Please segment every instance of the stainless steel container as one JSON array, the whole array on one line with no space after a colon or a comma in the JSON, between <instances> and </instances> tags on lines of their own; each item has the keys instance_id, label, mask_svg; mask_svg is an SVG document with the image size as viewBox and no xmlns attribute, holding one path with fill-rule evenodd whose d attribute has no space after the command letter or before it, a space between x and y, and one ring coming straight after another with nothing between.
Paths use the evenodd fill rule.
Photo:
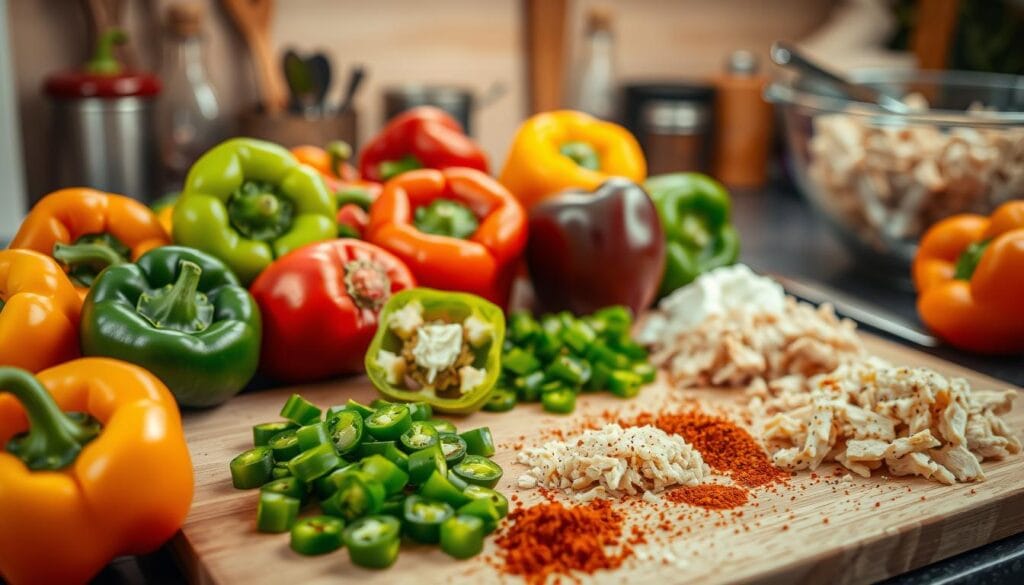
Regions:
<instances>
[{"instance_id":1,"label":"stainless steel container","mask_svg":"<svg viewBox=\"0 0 1024 585\"><path fill-rule=\"evenodd\" d=\"M419 106L428 105L435 106L447 112L461 124L467 135L471 135L471 117L474 107L474 93L469 89L451 86L416 85L410 84L384 89L384 102L385 122L403 111Z\"/></svg>"},{"instance_id":2,"label":"stainless steel container","mask_svg":"<svg viewBox=\"0 0 1024 585\"><path fill-rule=\"evenodd\" d=\"M114 98L53 99L50 143L53 147L56 164L53 187L86 186L105 191L127 195L143 201L151 200L159 194L159 154L155 123L154 99L130 96Z\"/></svg>"},{"instance_id":3,"label":"stainless steel container","mask_svg":"<svg viewBox=\"0 0 1024 585\"><path fill-rule=\"evenodd\" d=\"M155 118L155 102L162 88L159 79L148 73L123 70L113 54L113 46L126 41L123 31L112 29L100 35L95 53L82 69L56 73L46 80L44 90L53 103L49 142L53 158L58 163L50 183L53 189L68 187L88 187L129 196L146 202L159 195L160 166Z\"/></svg>"}]
</instances>

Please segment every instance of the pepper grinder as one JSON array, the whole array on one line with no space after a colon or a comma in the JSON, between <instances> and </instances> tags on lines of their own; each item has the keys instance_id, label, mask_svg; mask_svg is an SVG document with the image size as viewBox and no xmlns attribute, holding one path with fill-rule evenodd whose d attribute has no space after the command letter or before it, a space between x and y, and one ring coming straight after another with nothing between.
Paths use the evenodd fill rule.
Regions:
<instances>
[{"instance_id":1,"label":"pepper grinder","mask_svg":"<svg viewBox=\"0 0 1024 585\"><path fill-rule=\"evenodd\" d=\"M146 72L126 71L113 55L114 46L126 42L127 35L120 29L111 29L100 35L93 56L82 69L58 73L45 80L44 91L52 102L51 143L57 163L54 188L82 186L125 195L147 202L157 194L160 174L155 122L155 100L161 89L160 79Z\"/></svg>"}]
</instances>

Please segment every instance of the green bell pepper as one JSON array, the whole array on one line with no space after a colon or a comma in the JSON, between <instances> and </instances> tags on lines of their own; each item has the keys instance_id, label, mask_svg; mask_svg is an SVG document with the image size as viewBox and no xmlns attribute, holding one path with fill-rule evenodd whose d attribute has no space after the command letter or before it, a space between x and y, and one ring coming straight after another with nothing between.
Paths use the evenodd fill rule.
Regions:
<instances>
[{"instance_id":1,"label":"green bell pepper","mask_svg":"<svg viewBox=\"0 0 1024 585\"><path fill-rule=\"evenodd\" d=\"M665 268L658 295L664 296L691 282L704 272L734 263L739 255L740 245L739 236L730 222L731 199L729 193L722 184L703 174L690 172L661 175L649 178L643 185L655 204L666 238L666 251Z\"/></svg>"},{"instance_id":2,"label":"green bell pepper","mask_svg":"<svg viewBox=\"0 0 1024 585\"><path fill-rule=\"evenodd\" d=\"M190 169L180 198L173 212L173 237L175 242L206 251L224 261L246 286L276 258L309 243L335 238L337 234L335 199L315 170L299 163L287 149L273 143L247 138L235 138L222 143L204 154Z\"/></svg>"},{"instance_id":3,"label":"green bell pepper","mask_svg":"<svg viewBox=\"0 0 1024 585\"><path fill-rule=\"evenodd\" d=\"M145 367L165 383L182 406L205 407L222 403L236 394L250 381L257 369L261 339L260 312L253 298L224 265L213 256L190 248L168 246L151 250L138 259L136 263L111 266L102 272L94 283L82 308L80 338L83 355L112 357Z\"/></svg>"},{"instance_id":4,"label":"green bell pepper","mask_svg":"<svg viewBox=\"0 0 1024 585\"><path fill-rule=\"evenodd\" d=\"M366 354L365 364L368 377L381 394L392 400L427 403L435 410L443 413L466 414L478 411L488 400L501 371L501 358L505 329L504 314L499 307L475 295L424 288L414 288L402 291L390 297L380 314L379 321L381 323ZM453 395L436 392L429 387L414 389L407 387L404 379L395 384L389 382L390 373L382 361L382 351L401 356L406 342L388 325L394 314L413 303L418 303L422 308L422 322L426 324L442 323L464 325L471 316L489 328L486 339L478 345L465 341L473 355L472 367L484 372L482 381L464 393L457 387Z\"/></svg>"}]
</instances>

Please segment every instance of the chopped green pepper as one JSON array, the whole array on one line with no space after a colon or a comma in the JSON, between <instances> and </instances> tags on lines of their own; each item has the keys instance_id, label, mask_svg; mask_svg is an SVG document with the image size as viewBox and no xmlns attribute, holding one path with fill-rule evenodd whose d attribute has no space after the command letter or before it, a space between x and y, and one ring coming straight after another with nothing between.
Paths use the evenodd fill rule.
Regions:
<instances>
[{"instance_id":1,"label":"chopped green pepper","mask_svg":"<svg viewBox=\"0 0 1024 585\"><path fill-rule=\"evenodd\" d=\"M415 421L411 425L399 438L399 442L404 450L409 453L424 449L437 444L438 440L438 433L434 426L428 423L421 421Z\"/></svg>"},{"instance_id":2,"label":"chopped green pepper","mask_svg":"<svg viewBox=\"0 0 1024 585\"><path fill-rule=\"evenodd\" d=\"M407 497L404 503L403 517L405 533L416 541L423 543L438 543L440 538L440 525L454 514L453 507L446 503L428 500L415 494Z\"/></svg>"},{"instance_id":3,"label":"chopped green pepper","mask_svg":"<svg viewBox=\"0 0 1024 585\"><path fill-rule=\"evenodd\" d=\"M433 410L430 404L425 402L420 401L418 402L412 402L405 404L410 411L412 420L415 421L425 421L431 419L433 414Z\"/></svg>"},{"instance_id":4,"label":"chopped green pepper","mask_svg":"<svg viewBox=\"0 0 1024 585\"><path fill-rule=\"evenodd\" d=\"M280 479L287 477L292 477L291 471L288 467L286 462L279 462L274 464L274 466L271 472L271 478L275 480Z\"/></svg>"},{"instance_id":5,"label":"chopped green pepper","mask_svg":"<svg viewBox=\"0 0 1024 585\"><path fill-rule=\"evenodd\" d=\"M565 343L574 353L582 355L597 336L593 329L585 322L581 320L573 320L571 324L564 328L562 334L562 338Z\"/></svg>"},{"instance_id":6,"label":"chopped green pepper","mask_svg":"<svg viewBox=\"0 0 1024 585\"><path fill-rule=\"evenodd\" d=\"M502 358L502 368L517 375L522 376L533 372L539 369L541 365L539 360L532 354L518 347L514 347L512 350L504 354Z\"/></svg>"},{"instance_id":7,"label":"chopped green pepper","mask_svg":"<svg viewBox=\"0 0 1024 585\"><path fill-rule=\"evenodd\" d=\"M295 435L298 441L299 448L303 451L306 451L323 444L330 444L331 442L329 435L327 423L319 421L308 425L303 426L295 430Z\"/></svg>"},{"instance_id":8,"label":"chopped green pepper","mask_svg":"<svg viewBox=\"0 0 1024 585\"><path fill-rule=\"evenodd\" d=\"M449 467L446 477L451 484L461 491L465 491L465 489L471 485L462 478L454 473L454 471Z\"/></svg>"},{"instance_id":9,"label":"chopped green pepper","mask_svg":"<svg viewBox=\"0 0 1024 585\"><path fill-rule=\"evenodd\" d=\"M393 441L398 439L407 430L412 426L411 412L403 405L390 404L376 410L365 419L365 428L375 439Z\"/></svg>"},{"instance_id":10,"label":"chopped green pepper","mask_svg":"<svg viewBox=\"0 0 1024 585\"><path fill-rule=\"evenodd\" d=\"M264 446L260 446L246 451L235 457L229 464L233 486L237 489L250 489L262 486L271 478L274 461L271 448Z\"/></svg>"},{"instance_id":11,"label":"chopped green pepper","mask_svg":"<svg viewBox=\"0 0 1024 585\"><path fill-rule=\"evenodd\" d=\"M359 464L353 463L338 468L317 479L314 484L317 495L321 500L325 500L337 491L340 485L343 476L359 469Z\"/></svg>"},{"instance_id":12,"label":"chopped green pepper","mask_svg":"<svg viewBox=\"0 0 1024 585\"><path fill-rule=\"evenodd\" d=\"M466 455L461 461L452 468L455 474L469 484L478 485L485 487L492 488L496 485L503 475L503 471L501 467L489 459L479 455Z\"/></svg>"},{"instance_id":13,"label":"chopped green pepper","mask_svg":"<svg viewBox=\"0 0 1024 585\"><path fill-rule=\"evenodd\" d=\"M508 333L510 338L517 343L522 344L529 344L541 331L540 325L532 318L529 313L521 311L516 311L509 316Z\"/></svg>"},{"instance_id":14,"label":"chopped green pepper","mask_svg":"<svg viewBox=\"0 0 1024 585\"><path fill-rule=\"evenodd\" d=\"M468 503L472 499L464 494L443 475L436 469L421 486L418 494L429 499L447 503L454 507L458 507Z\"/></svg>"},{"instance_id":15,"label":"chopped green pepper","mask_svg":"<svg viewBox=\"0 0 1024 585\"><path fill-rule=\"evenodd\" d=\"M278 533L288 531L296 520L301 503L299 499L273 492L261 492L257 510L257 529L261 532Z\"/></svg>"},{"instance_id":16,"label":"chopped green pepper","mask_svg":"<svg viewBox=\"0 0 1024 585\"><path fill-rule=\"evenodd\" d=\"M294 477L285 477L287 478L276 479L265 484L260 488L261 492L268 492L277 493L301 500L305 499L308 493L306 485Z\"/></svg>"},{"instance_id":17,"label":"chopped green pepper","mask_svg":"<svg viewBox=\"0 0 1024 585\"><path fill-rule=\"evenodd\" d=\"M352 471L342 476L337 489L330 497L321 502L321 508L325 514L341 518L349 522L357 518L379 513L384 503L386 490L382 484L361 471Z\"/></svg>"},{"instance_id":18,"label":"chopped green pepper","mask_svg":"<svg viewBox=\"0 0 1024 585\"><path fill-rule=\"evenodd\" d=\"M364 420L357 410L341 410L328 418L327 429L331 443L340 454L345 455L359 447L363 437Z\"/></svg>"},{"instance_id":19,"label":"chopped green pepper","mask_svg":"<svg viewBox=\"0 0 1024 585\"><path fill-rule=\"evenodd\" d=\"M615 395L624 398L631 398L637 395L642 384L642 380L640 376L628 370L615 370L610 376L608 382L609 390Z\"/></svg>"},{"instance_id":20,"label":"chopped green pepper","mask_svg":"<svg viewBox=\"0 0 1024 585\"><path fill-rule=\"evenodd\" d=\"M394 463L381 455L372 455L363 459L360 463L360 470L369 477L381 483L385 488L386 494L389 496L402 492L409 480L409 475L403 471Z\"/></svg>"},{"instance_id":21,"label":"chopped green pepper","mask_svg":"<svg viewBox=\"0 0 1024 585\"><path fill-rule=\"evenodd\" d=\"M268 446L272 449L275 462L287 462L293 458L301 452L295 428L291 428L271 437L268 442Z\"/></svg>"},{"instance_id":22,"label":"chopped green pepper","mask_svg":"<svg viewBox=\"0 0 1024 585\"><path fill-rule=\"evenodd\" d=\"M470 485L462 491L464 494L473 499L487 499L491 500L499 514L503 518L509 514L509 503L507 498L502 494L494 489L476 485Z\"/></svg>"},{"instance_id":23,"label":"chopped green pepper","mask_svg":"<svg viewBox=\"0 0 1024 585\"><path fill-rule=\"evenodd\" d=\"M452 422L442 419L429 419L427 422L432 425L439 434L448 433L457 433L457 428Z\"/></svg>"},{"instance_id":24,"label":"chopped green pepper","mask_svg":"<svg viewBox=\"0 0 1024 585\"><path fill-rule=\"evenodd\" d=\"M419 485L425 482L434 471L438 471L443 474L447 474L447 464L446 459L440 445L435 444L430 447L414 452L409 456L409 472L410 480L414 485Z\"/></svg>"},{"instance_id":25,"label":"chopped green pepper","mask_svg":"<svg viewBox=\"0 0 1024 585\"><path fill-rule=\"evenodd\" d=\"M572 390L566 388L563 388L542 393L541 400L543 409L548 412L560 414L566 414L571 413L575 409L576 395Z\"/></svg>"},{"instance_id":26,"label":"chopped green pepper","mask_svg":"<svg viewBox=\"0 0 1024 585\"><path fill-rule=\"evenodd\" d=\"M453 433L444 433L439 436L439 445L445 458L447 465L451 466L461 461L467 452L467 445L464 439L458 435Z\"/></svg>"},{"instance_id":27,"label":"chopped green pepper","mask_svg":"<svg viewBox=\"0 0 1024 585\"><path fill-rule=\"evenodd\" d=\"M359 519L352 523L344 530L343 537L345 544L348 549L351 562L357 565L369 568L385 568L391 566L397 558L400 545L401 522L392 516L375 515Z\"/></svg>"},{"instance_id":28,"label":"chopped green pepper","mask_svg":"<svg viewBox=\"0 0 1024 585\"><path fill-rule=\"evenodd\" d=\"M338 549L343 545L343 535L344 523L341 519L324 515L306 518L298 521L292 527L290 545L295 552L306 555L318 555L328 553Z\"/></svg>"},{"instance_id":29,"label":"chopped green pepper","mask_svg":"<svg viewBox=\"0 0 1024 585\"><path fill-rule=\"evenodd\" d=\"M282 417L299 425L307 425L320 419L322 413L321 409L306 400L298 394L292 394L283 407L280 413Z\"/></svg>"},{"instance_id":30,"label":"chopped green pepper","mask_svg":"<svg viewBox=\"0 0 1024 585\"><path fill-rule=\"evenodd\" d=\"M306 483L310 483L323 476L342 464L342 460L338 455L332 444L323 444L299 454L289 461L289 468L294 476Z\"/></svg>"},{"instance_id":31,"label":"chopped green pepper","mask_svg":"<svg viewBox=\"0 0 1024 585\"><path fill-rule=\"evenodd\" d=\"M516 378L513 382L513 386L516 392L518 400L525 402L537 402L540 398L540 388L544 381L545 376L543 372L539 371L528 375Z\"/></svg>"},{"instance_id":32,"label":"chopped green pepper","mask_svg":"<svg viewBox=\"0 0 1024 585\"><path fill-rule=\"evenodd\" d=\"M649 384L655 381L657 374L656 368L648 362L639 362L632 365L632 372L640 377L641 384Z\"/></svg>"},{"instance_id":33,"label":"chopped green pepper","mask_svg":"<svg viewBox=\"0 0 1024 585\"><path fill-rule=\"evenodd\" d=\"M591 374L591 368L589 363L584 360L565 355L558 358L547 367L546 373L549 378L563 381L568 385L572 387L579 387L586 383L589 379Z\"/></svg>"},{"instance_id":34,"label":"chopped green pepper","mask_svg":"<svg viewBox=\"0 0 1024 585\"><path fill-rule=\"evenodd\" d=\"M261 423L253 426L253 436L254 446L262 446L267 445L270 439L275 435L287 430L297 428L297 424L287 421L279 421L275 422Z\"/></svg>"},{"instance_id":35,"label":"chopped green pepper","mask_svg":"<svg viewBox=\"0 0 1024 585\"><path fill-rule=\"evenodd\" d=\"M458 514L478 517L484 522L484 533L489 534L497 528L498 524L502 517L494 503L490 498L477 498L462 506L458 510Z\"/></svg>"},{"instance_id":36,"label":"chopped green pepper","mask_svg":"<svg viewBox=\"0 0 1024 585\"><path fill-rule=\"evenodd\" d=\"M492 457L495 453L495 447L492 433L488 427L480 427L460 434L460 437L467 443L467 454L480 455L486 457Z\"/></svg>"},{"instance_id":37,"label":"chopped green pepper","mask_svg":"<svg viewBox=\"0 0 1024 585\"><path fill-rule=\"evenodd\" d=\"M442 550L449 555L457 559L466 559L477 555L483 550L484 522L476 516L458 515L448 519L441 525L440 534L440 545Z\"/></svg>"},{"instance_id":38,"label":"chopped green pepper","mask_svg":"<svg viewBox=\"0 0 1024 585\"><path fill-rule=\"evenodd\" d=\"M483 410L490 412L506 412L513 409L517 403L516 394L508 390L496 388L492 392L491 396L485 404Z\"/></svg>"}]
</instances>

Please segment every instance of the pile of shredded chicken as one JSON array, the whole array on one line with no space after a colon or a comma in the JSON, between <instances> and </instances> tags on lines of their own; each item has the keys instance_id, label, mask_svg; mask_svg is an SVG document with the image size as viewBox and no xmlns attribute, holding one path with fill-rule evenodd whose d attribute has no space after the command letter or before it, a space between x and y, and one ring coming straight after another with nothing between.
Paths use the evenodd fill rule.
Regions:
<instances>
[{"instance_id":1,"label":"pile of shredded chicken","mask_svg":"<svg viewBox=\"0 0 1024 585\"><path fill-rule=\"evenodd\" d=\"M815 469L824 462L835 461L861 476L868 477L875 470L884 467L891 476L916 475L947 484L985 479L980 463L987 459L1001 459L1021 451L1021 444L999 415L1010 410L1015 391L973 391L963 378L948 379L925 368L895 367L875 357L856 363L844 364L831 373L810 378L792 376L753 386L750 406L762 428L760 433L777 466L787 469Z\"/></svg>"},{"instance_id":2,"label":"pile of shredded chicken","mask_svg":"<svg viewBox=\"0 0 1024 585\"><path fill-rule=\"evenodd\" d=\"M667 371L674 384L679 387L741 387L768 382L793 374L807 377L830 372L844 364L864 359L867 353L855 330L853 321L838 318L830 305L813 306L788 296L783 312L753 312L741 306L722 314L710 316L693 329L687 329L653 343L651 361Z\"/></svg>"}]
</instances>

